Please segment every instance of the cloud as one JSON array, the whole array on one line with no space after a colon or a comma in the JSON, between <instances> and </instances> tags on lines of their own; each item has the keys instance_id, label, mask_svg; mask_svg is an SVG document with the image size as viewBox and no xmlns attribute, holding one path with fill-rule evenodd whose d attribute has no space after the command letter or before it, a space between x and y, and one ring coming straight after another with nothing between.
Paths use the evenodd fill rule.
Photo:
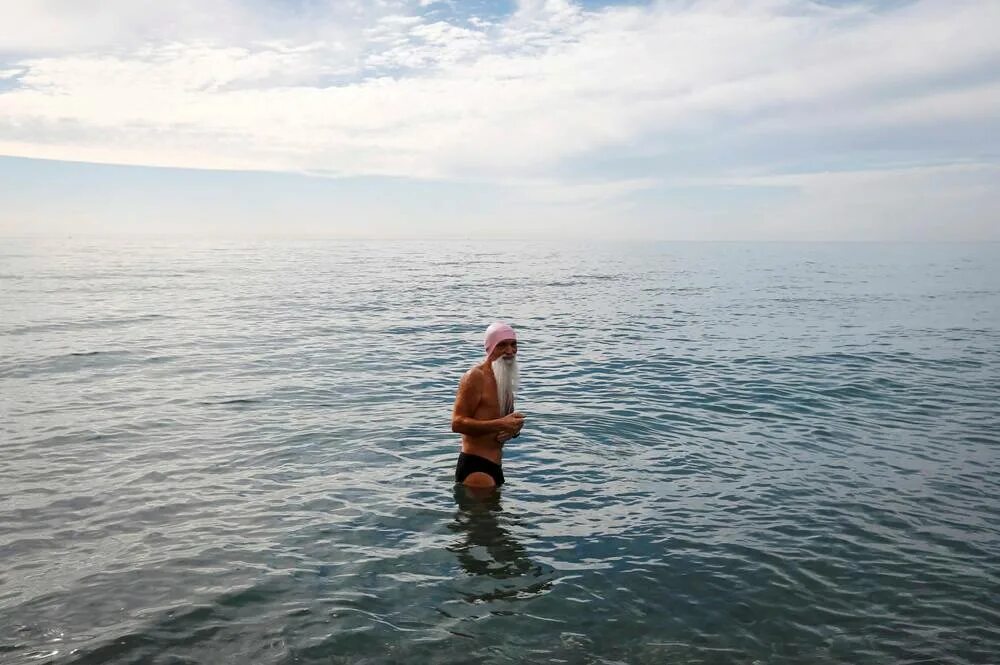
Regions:
<instances>
[{"instance_id":1,"label":"cloud","mask_svg":"<svg viewBox=\"0 0 1000 665\"><path fill-rule=\"evenodd\" d=\"M31 0L27 2L8 2L0 6L0 53L51 55L76 52L82 49L129 49L151 41L210 37L224 30L233 36L239 32L238 26L246 26L250 19L248 12L235 3L217 0L203 3L192 0L178 0L168 3L140 3L129 0Z\"/></svg>"},{"instance_id":2,"label":"cloud","mask_svg":"<svg viewBox=\"0 0 1000 665\"><path fill-rule=\"evenodd\" d=\"M1000 4L967 0L896 3L885 7L859 2L833 6L800 0L662 2L589 10L566 0L526 0L501 20L451 16L433 11L440 3L404 2L317 4L296 14L260 0L138 4L121 0L112 3L50 1L7 4L0 14L0 53L15 53L0 64L15 84L0 88L0 155L193 168L304 172L338 177L368 175L525 184L528 199L606 201L677 182L690 173L719 178L750 169L766 173L814 159L817 144L865 168L890 169L900 183L915 184L892 170L900 158L937 163L968 160L969 143L960 136L971 126L995 137L1000 123L1000 46L993 27L1000 23ZM995 138L979 147L996 158ZM921 154L929 135L935 152ZM630 173L607 165L630 164ZM788 184L808 190L808 180Z\"/></svg>"}]
</instances>

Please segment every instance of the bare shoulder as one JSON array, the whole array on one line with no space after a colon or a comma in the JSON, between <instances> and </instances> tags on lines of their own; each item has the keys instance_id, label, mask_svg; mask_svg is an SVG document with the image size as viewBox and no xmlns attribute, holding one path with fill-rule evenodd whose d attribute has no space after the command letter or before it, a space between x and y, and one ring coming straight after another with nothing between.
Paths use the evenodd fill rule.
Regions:
<instances>
[{"instance_id":1,"label":"bare shoulder","mask_svg":"<svg viewBox=\"0 0 1000 665\"><path fill-rule=\"evenodd\" d=\"M471 417L474 413L480 401L483 390L484 383L482 370L477 367L473 367L464 374L459 384L454 409L454 414L461 415L465 415Z\"/></svg>"},{"instance_id":2,"label":"bare shoulder","mask_svg":"<svg viewBox=\"0 0 1000 665\"><path fill-rule=\"evenodd\" d=\"M485 374L481 366L474 366L468 370L463 376L460 384L475 388L481 386L485 378Z\"/></svg>"}]
</instances>

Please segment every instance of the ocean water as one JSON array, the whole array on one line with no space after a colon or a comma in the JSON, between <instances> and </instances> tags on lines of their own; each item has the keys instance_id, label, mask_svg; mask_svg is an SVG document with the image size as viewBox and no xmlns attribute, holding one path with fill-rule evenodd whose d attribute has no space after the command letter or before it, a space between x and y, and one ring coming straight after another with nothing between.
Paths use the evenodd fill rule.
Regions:
<instances>
[{"instance_id":1,"label":"ocean water","mask_svg":"<svg viewBox=\"0 0 1000 665\"><path fill-rule=\"evenodd\" d=\"M1000 655L1000 245L840 244L597 244L263 240L7 238L0 245L0 663L853 663L998 663ZM525 432L505 447L506 486L490 500L474 500L452 484L458 438L448 428L458 377L481 357L481 332L498 317L519 329Z\"/></svg>"}]
</instances>

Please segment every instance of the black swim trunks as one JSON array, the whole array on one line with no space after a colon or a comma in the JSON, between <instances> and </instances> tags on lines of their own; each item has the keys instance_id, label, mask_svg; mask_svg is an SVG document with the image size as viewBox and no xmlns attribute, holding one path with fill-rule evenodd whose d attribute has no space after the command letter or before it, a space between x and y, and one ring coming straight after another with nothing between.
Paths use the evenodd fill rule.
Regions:
<instances>
[{"instance_id":1,"label":"black swim trunks","mask_svg":"<svg viewBox=\"0 0 1000 665\"><path fill-rule=\"evenodd\" d=\"M486 473L492 477L497 486L504 484L505 480L501 466L487 459L480 456L461 452L458 458L455 474L455 479L457 483L462 483L471 473L480 472Z\"/></svg>"}]
</instances>

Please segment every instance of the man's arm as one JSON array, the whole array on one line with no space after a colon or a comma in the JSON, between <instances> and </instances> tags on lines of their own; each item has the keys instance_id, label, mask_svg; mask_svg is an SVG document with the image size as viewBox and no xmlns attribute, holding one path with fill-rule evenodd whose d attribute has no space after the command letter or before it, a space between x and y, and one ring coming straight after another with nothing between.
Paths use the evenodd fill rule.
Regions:
<instances>
[{"instance_id":1,"label":"man's arm","mask_svg":"<svg viewBox=\"0 0 1000 665\"><path fill-rule=\"evenodd\" d=\"M480 401L484 377L481 371L473 370L464 375L460 383L453 410L451 425L453 432L475 437L504 432L514 432L519 430L523 418L518 413L510 414L502 418L489 420L478 420L472 417Z\"/></svg>"}]
</instances>

